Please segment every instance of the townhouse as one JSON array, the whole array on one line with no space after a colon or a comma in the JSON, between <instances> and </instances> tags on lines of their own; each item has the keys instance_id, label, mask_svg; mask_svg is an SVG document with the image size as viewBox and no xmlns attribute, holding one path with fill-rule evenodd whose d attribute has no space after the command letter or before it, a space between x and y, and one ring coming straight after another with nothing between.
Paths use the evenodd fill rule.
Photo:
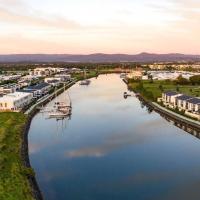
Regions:
<instances>
[{"instance_id":1,"label":"townhouse","mask_svg":"<svg viewBox=\"0 0 200 200\"><path fill-rule=\"evenodd\" d=\"M167 91L166 93L165 91L162 95L162 101L164 105L171 108L175 108L176 106L176 101L177 103L176 98L177 97L178 97L182 95L182 94L172 91Z\"/></svg>"},{"instance_id":2,"label":"townhouse","mask_svg":"<svg viewBox=\"0 0 200 200\"><path fill-rule=\"evenodd\" d=\"M200 99L198 98L191 98L193 99L189 99L188 102L187 100L188 106L187 110L190 112L192 112L196 114L200 114Z\"/></svg>"},{"instance_id":3,"label":"townhouse","mask_svg":"<svg viewBox=\"0 0 200 200\"><path fill-rule=\"evenodd\" d=\"M186 95L182 95L175 98L176 99L176 103L175 103L177 108L181 111L182 110L187 110L188 108L188 100L193 99L193 97Z\"/></svg>"},{"instance_id":4,"label":"townhouse","mask_svg":"<svg viewBox=\"0 0 200 200\"><path fill-rule=\"evenodd\" d=\"M188 96L189 95L180 94L176 92L171 91L169 92L164 92L162 95L162 101L165 106L170 108L177 109L180 111L184 111L185 115L187 115L189 116L197 119L200 120L200 98ZM161 99L158 99L158 103L159 101Z\"/></svg>"}]
</instances>

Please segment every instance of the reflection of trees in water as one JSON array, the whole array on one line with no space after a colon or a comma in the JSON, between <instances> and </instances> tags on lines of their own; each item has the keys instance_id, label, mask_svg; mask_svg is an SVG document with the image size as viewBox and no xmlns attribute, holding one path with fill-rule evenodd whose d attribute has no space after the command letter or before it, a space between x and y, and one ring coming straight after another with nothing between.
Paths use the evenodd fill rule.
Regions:
<instances>
[{"instance_id":1,"label":"reflection of trees in water","mask_svg":"<svg viewBox=\"0 0 200 200\"><path fill-rule=\"evenodd\" d=\"M153 111L152 107L148 106L145 102L141 101L140 100L140 104L142 109L145 108L146 108L147 111L150 115Z\"/></svg>"}]
</instances>

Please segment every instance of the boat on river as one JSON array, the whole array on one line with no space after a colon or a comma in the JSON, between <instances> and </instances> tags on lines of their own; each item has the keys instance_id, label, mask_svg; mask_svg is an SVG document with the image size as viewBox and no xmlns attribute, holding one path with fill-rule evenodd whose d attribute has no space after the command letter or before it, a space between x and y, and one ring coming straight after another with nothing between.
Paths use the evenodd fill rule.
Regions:
<instances>
[{"instance_id":1,"label":"boat on river","mask_svg":"<svg viewBox=\"0 0 200 200\"><path fill-rule=\"evenodd\" d=\"M78 84L80 85L84 85L88 86L91 82L90 80L86 78L86 71L84 69L84 80L83 80Z\"/></svg>"},{"instance_id":2,"label":"boat on river","mask_svg":"<svg viewBox=\"0 0 200 200\"><path fill-rule=\"evenodd\" d=\"M131 94L129 94L126 92L124 92L124 98L131 97Z\"/></svg>"},{"instance_id":3,"label":"boat on river","mask_svg":"<svg viewBox=\"0 0 200 200\"><path fill-rule=\"evenodd\" d=\"M124 79L124 77L125 79L127 74L126 73L121 73L120 76L120 78Z\"/></svg>"},{"instance_id":4,"label":"boat on river","mask_svg":"<svg viewBox=\"0 0 200 200\"><path fill-rule=\"evenodd\" d=\"M80 82L80 85L89 85L91 81L87 79L83 80Z\"/></svg>"},{"instance_id":5,"label":"boat on river","mask_svg":"<svg viewBox=\"0 0 200 200\"><path fill-rule=\"evenodd\" d=\"M71 115L72 110L72 106L71 99L68 92L67 93L67 94L69 98L69 105L67 102L67 97L65 96L66 97L62 100L61 101L57 99L57 95L56 97L56 100L54 104L53 110L50 112L49 113L49 118L64 118ZM65 90L65 85L64 87L64 92Z\"/></svg>"},{"instance_id":6,"label":"boat on river","mask_svg":"<svg viewBox=\"0 0 200 200\"><path fill-rule=\"evenodd\" d=\"M60 118L64 118L70 115L67 113L66 113L59 111L54 111L49 113L49 118L57 118L55 119Z\"/></svg>"}]
</instances>

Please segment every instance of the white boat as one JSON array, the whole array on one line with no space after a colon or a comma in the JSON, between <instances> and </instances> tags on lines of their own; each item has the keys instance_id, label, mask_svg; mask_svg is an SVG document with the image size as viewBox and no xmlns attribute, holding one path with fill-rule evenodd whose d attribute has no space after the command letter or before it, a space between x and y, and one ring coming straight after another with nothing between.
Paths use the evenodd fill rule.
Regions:
<instances>
[{"instance_id":1,"label":"white boat","mask_svg":"<svg viewBox=\"0 0 200 200\"><path fill-rule=\"evenodd\" d=\"M83 80L80 82L80 85L89 85L91 81L87 79Z\"/></svg>"},{"instance_id":2,"label":"white boat","mask_svg":"<svg viewBox=\"0 0 200 200\"><path fill-rule=\"evenodd\" d=\"M83 80L78 84L83 85L88 85L92 82L88 79L86 79L86 71L84 69L84 80Z\"/></svg>"},{"instance_id":3,"label":"white boat","mask_svg":"<svg viewBox=\"0 0 200 200\"><path fill-rule=\"evenodd\" d=\"M60 101L57 100L57 95L56 97L56 101L54 105L54 109L53 111L49 113L49 118L64 118L71 115L72 107L71 100L69 94L68 95L70 103L69 104L65 103L67 102L67 98L64 98L64 100ZM65 91L65 88L64 89Z\"/></svg>"},{"instance_id":4,"label":"white boat","mask_svg":"<svg viewBox=\"0 0 200 200\"><path fill-rule=\"evenodd\" d=\"M120 76L120 78L126 78L126 73L121 73Z\"/></svg>"},{"instance_id":5,"label":"white boat","mask_svg":"<svg viewBox=\"0 0 200 200\"><path fill-rule=\"evenodd\" d=\"M70 115L71 113L71 109L72 111L71 107L62 107L64 108L59 108L58 110L63 113Z\"/></svg>"},{"instance_id":6,"label":"white boat","mask_svg":"<svg viewBox=\"0 0 200 200\"><path fill-rule=\"evenodd\" d=\"M49 113L49 118L64 118L68 116L68 113L64 113L59 111L54 111Z\"/></svg>"}]
</instances>

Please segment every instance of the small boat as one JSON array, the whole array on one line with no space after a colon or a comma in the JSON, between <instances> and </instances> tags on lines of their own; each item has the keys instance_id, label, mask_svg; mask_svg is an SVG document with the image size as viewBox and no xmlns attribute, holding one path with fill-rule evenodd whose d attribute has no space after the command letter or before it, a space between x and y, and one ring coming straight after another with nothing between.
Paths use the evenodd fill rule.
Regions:
<instances>
[{"instance_id":1,"label":"small boat","mask_svg":"<svg viewBox=\"0 0 200 200\"><path fill-rule=\"evenodd\" d=\"M124 98L130 97L132 95L127 93L127 92L124 92Z\"/></svg>"},{"instance_id":2,"label":"small boat","mask_svg":"<svg viewBox=\"0 0 200 200\"><path fill-rule=\"evenodd\" d=\"M89 85L91 81L87 79L86 79L82 81L81 80L80 85Z\"/></svg>"},{"instance_id":3,"label":"small boat","mask_svg":"<svg viewBox=\"0 0 200 200\"><path fill-rule=\"evenodd\" d=\"M72 105L70 97L68 93L67 92L70 102L69 104L65 103L67 102L67 99L65 99L62 101L58 101L57 98L57 94L56 97L56 102L54 104L54 110L50 112L49 113L49 118L57 118L55 119L62 118L60 119L65 118L71 115L72 107ZM65 86L64 89L65 91Z\"/></svg>"},{"instance_id":4,"label":"small boat","mask_svg":"<svg viewBox=\"0 0 200 200\"><path fill-rule=\"evenodd\" d=\"M59 111L57 111L49 113L49 118L64 118L68 116L69 114L68 113L64 113Z\"/></svg>"},{"instance_id":5,"label":"small boat","mask_svg":"<svg viewBox=\"0 0 200 200\"><path fill-rule=\"evenodd\" d=\"M83 80L78 84L83 85L88 85L92 82L88 79L86 79L86 71L84 69L84 80Z\"/></svg>"},{"instance_id":6,"label":"small boat","mask_svg":"<svg viewBox=\"0 0 200 200\"><path fill-rule=\"evenodd\" d=\"M72 110L72 108L70 107L64 107L62 108L58 108L58 112L59 111L66 114L70 115Z\"/></svg>"},{"instance_id":7,"label":"small boat","mask_svg":"<svg viewBox=\"0 0 200 200\"><path fill-rule=\"evenodd\" d=\"M126 73L121 73L120 76L120 78L123 78L121 79L126 78Z\"/></svg>"}]
</instances>

